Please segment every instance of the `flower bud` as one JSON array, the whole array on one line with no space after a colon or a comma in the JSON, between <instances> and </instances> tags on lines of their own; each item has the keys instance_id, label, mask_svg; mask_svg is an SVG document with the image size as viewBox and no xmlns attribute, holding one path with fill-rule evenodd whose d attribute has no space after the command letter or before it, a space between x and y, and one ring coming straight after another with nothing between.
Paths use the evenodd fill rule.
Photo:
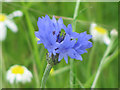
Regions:
<instances>
[{"instance_id":1,"label":"flower bud","mask_svg":"<svg viewBox=\"0 0 120 90\"><path fill-rule=\"evenodd\" d=\"M110 33L111 37L114 36L118 36L118 31L116 29L112 29Z\"/></svg>"}]
</instances>

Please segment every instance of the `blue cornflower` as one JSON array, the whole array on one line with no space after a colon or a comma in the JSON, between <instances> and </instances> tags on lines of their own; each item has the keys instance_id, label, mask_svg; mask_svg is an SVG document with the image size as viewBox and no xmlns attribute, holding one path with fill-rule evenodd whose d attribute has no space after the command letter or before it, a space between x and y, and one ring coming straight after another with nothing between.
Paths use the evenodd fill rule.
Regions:
<instances>
[{"instance_id":1,"label":"blue cornflower","mask_svg":"<svg viewBox=\"0 0 120 90\"><path fill-rule=\"evenodd\" d=\"M53 54L55 57L57 53L58 58L58 62L59 61L64 58L67 64L68 62L68 56L74 59L81 60L82 60L81 54L86 53L87 53L86 49L92 47L92 43L89 41L88 40L92 38L92 35L88 35L86 32L80 33L81 34L72 31L72 25L70 24L68 24L67 28L63 23L63 22L62 18L59 18L58 21L56 20L54 16L53 17L51 20L47 14L46 16L41 18L39 17L37 24L39 29L39 31L35 32L36 37L40 39L37 43L39 44L43 43L43 44L48 51L49 52L49 56L51 56ZM62 29L64 29L64 32L62 32Z\"/></svg>"}]
</instances>

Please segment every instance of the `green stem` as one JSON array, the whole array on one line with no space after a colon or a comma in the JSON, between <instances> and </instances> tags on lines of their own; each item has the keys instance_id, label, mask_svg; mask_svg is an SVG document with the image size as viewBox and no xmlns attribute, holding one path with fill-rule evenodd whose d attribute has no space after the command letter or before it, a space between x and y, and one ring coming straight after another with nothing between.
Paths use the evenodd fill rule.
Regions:
<instances>
[{"instance_id":1,"label":"green stem","mask_svg":"<svg viewBox=\"0 0 120 90\"><path fill-rule=\"evenodd\" d=\"M3 88L7 86L6 75L5 77L6 71L6 66L4 56L3 58L4 54L3 56L2 42L0 42L0 62L1 66L0 71L1 82L2 80L1 87Z\"/></svg>"},{"instance_id":2,"label":"green stem","mask_svg":"<svg viewBox=\"0 0 120 90\"><path fill-rule=\"evenodd\" d=\"M36 41L35 41L34 28L30 20L29 14L28 14L27 10L24 10L25 15L28 26L29 31L31 38L34 50L34 54L36 62L40 68L40 66L39 54L38 50Z\"/></svg>"},{"instance_id":3,"label":"green stem","mask_svg":"<svg viewBox=\"0 0 120 90\"><path fill-rule=\"evenodd\" d=\"M0 89L2 89L2 72L3 74L2 70L3 72L2 67L2 42L0 42L0 78L1 76L0 81L1 85L0 83Z\"/></svg>"},{"instance_id":4,"label":"green stem","mask_svg":"<svg viewBox=\"0 0 120 90\"><path fill-rule=\"evenodd\" d=\"M76 21L78 13L80 2L80 0L77 0L75 9L73 19L73 32L75 32L76 28Z\"/></svg>"},{"instance_id":5,"label":"green stem","mask_svg":"<svg viewBox=\"0 0 120 90\"><path fill-rule=\"evenodd\" d=\"M88 77L88 79L91 75L92 65L94 54L96 50L97 44L97 42L95 42L94 41L93 46L90 53L88 62L87 71L88 75L87 73Z\"/></svg>"},{"instance_id":6,"label":"green stem","mask_svg":"<svg viewBox=\"0 0 120 90\"><path fill-rule=\"evenodd\" d=\"M42 80L41 84L41 88L45 88L47 78L48 78L50 71L52 67L50 64L47 64L44 74Z\"/></svg>"},{"instance_id":7,"label":"green stem","mask_svg":"<svg viewBox=\"0 0 120 90\"><path fill-rule=\"evenodd\" d=\"M73 72L74 72L73 67L73 63L74 59L70 59L70 88L73 88L74 83L74 79Z\"/></svg>"},{"instance_id":8,"label":"green stem","mask_svg":"<svg viewBox=\"0 0 120 90\"><path fill-rule=\"evenodd\" d=\"M74 79L75 81L73 73L74 71L74 59L70 59L70 88L74 88L74 81L75 83ZM80 0L77 0L74 14L73 19L74 19L73 22L73 30L75 33L76 25L76 19L78 12L79 8Z\"/></svg>"},{"instance_id":9,"label":"green stem","mask_svg":"<svg viewBox=\"0 0 120 90\"><path fill-rule=\"evenodd\" d=\"M113 42L114 44L114 39L112 40L111 38L111 42L107 48L103 57L101 60L100 64L97 71L95 78L91 87L91 88L95 88L97 81L103 66L104 66L104 61L112 48Z\"/></svg>"},{"instance_id":10,"label":"green stem","mask_svg":"<svg viewBox=\"0 0 120 90\"><path fill-rule=\"evenodd\" d=\"M34 28L31 22L28 11L27 12L27 8L26 8L22 11L24 11L26 22L27 20L28 29L29 33L31 38L30 38L32 42L33 50L33 54L35 55L33 55L35 59L36 64L35 62L36 66L38 66L39 70L41 69L42 71L42 67L41 64L40 66L41 62L39 59L39 54L37 44L35 40L34 29ZM40 82L38 81L40 80L36 80L37 82L36 83L38 88L40 86L38 86ZM36 77L36 78L40 79L37 77ZM24 6L24 3L23 4ZM34 61L33 62L34 64Z\"/></svg>"},{"instance_id":11,"label":"green stem","mask_svg":"<svg viewBox=\"0 0 120 90\"><path fill-rule=\"evenodd\" d=\"M34 31L35 33L34 29L33 25L32 25L28 11L28 6L27 8L23 8L23 13L24 11L26 21L28 26L28 30L30 35L33 47L35 59L37 64L38 64L40 70L41 67L42 69L42 66L40 64L39 55L38 48L37 44L35 40L35 36ZM22 4L25 6L25 4L23 2Z\"/></svg>"},{"instance_id":12,"label":"green stem","mask_svg":"<svg viewBox=\"0 0 120 90\"><path fill-rule=\"evenodd\" d=\"M104 60L104 64L102 68L102 71L109 63L113 62L111 61L115 59L116 57L117 59L118 53L118 46L113 53L113 54L109 56Z\"/></svg>"},{"instance_id":13,"label":"green stem","mask_svg":"<svg viewBox=\"0 0 120 90\"><path fill-rule=\"evenodd\" d=\"M33 67L34 73L36 84L36 88L40 88L40 85L39 78L36 66L35 62L33 60Z\"/></svg>"}]
</instances>

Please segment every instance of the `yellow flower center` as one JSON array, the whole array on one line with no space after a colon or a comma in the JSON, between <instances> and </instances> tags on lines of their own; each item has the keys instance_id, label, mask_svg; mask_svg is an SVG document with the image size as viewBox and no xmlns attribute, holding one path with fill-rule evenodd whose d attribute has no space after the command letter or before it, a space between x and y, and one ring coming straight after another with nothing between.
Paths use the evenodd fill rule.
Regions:
<instances>
[{"instance_id":1,"label":"yellow flower center","mask_svg":"<svg viewBox=\"0 0 120 90\"><path fill-rule=\"evenodd\" d=\"M6 15L2 14L0 14L0 21L5 21L7 19Z\"/></svg>"},{"instance_id":2,"label":"yellow flower center","mask_svg":"<svg viewBox=\"0 0 120 90\"><path fill-rule=\"evenodd\" d=\"M50 72L51 75L54 71L53 67Z\"/></svg>"},{"instance_id":3,"label":"yellow flower center","mask_svg":"<svg viewBox=\"0 0 120 90\"><path fill-rule=\"evenodd\" d=\"M96 26L97 27L93 28L101 34L106 34L107 32L107 30L103 28Z\"/></svg>"},{"instance_id":4,"label":"yellow flower center","mask_svg":"<svg viewBox=\"0 0 120 90\"><path fill-rule=\"evenodd\" d=\"M17 65L13 67L12 68L11 70L13 74L23 74L24 72L24 68L21 66Z\"/></svg>"}]
</instances>

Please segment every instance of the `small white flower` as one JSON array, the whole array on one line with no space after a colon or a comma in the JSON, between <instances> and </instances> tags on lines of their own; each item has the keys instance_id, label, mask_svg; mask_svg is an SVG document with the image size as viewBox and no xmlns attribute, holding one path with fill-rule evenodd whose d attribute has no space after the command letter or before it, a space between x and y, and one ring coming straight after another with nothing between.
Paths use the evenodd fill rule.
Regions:
<instances>
[{"instance_id":1,"label":"small white flower","mask_svg":"<svg viewBox=\"0 0 120 90\"><path fill-rule=\"evenodd\" d=\"M116 29L112 29L110 33L111 36L118 36L118 31Z\"/></svg>"},{"instance_id":2,"label":"small white flower","mask_svg":"<svg viewBox=\"0 0 120 90\"><path fill-rule=\"evenodd\" d=\"M0 41L1 41L5 40L7 32L7 26L10 30L11 28L11 31L16 32L18 31L17 25L14 23L13 18L15 17L19 17L23 15L24 14L20 11L15 11L9 15L6 15L2 13L0 13Z\"/></svg>"},{"instance_id":3,"label":"small white flower","mask_svg":"<svg viewBox=\"0 0 120 90\"><path fill-rule=\"evenodd\" d=\"M7 77L7 79L11 84L20 82L24 83L29 82L31 82L32 77L33 77L31 72L24 66L19 65L15 65L11 67L10 68L7 72L6 79Z\"/></svg>"},{"instance_id":4,"label":"small white flower","mask_svg":"<svg viewBox=\"0 0 120 90\"><path fill-rule=\"evenodd\" d=\"M93 36L92 39L94 41L104 42L107 46L110 42L110 37L109 39L107 30L101 27L97 26L97 24L93 23L90 25L90 34Z\"/></svg>"}]
</instances>

